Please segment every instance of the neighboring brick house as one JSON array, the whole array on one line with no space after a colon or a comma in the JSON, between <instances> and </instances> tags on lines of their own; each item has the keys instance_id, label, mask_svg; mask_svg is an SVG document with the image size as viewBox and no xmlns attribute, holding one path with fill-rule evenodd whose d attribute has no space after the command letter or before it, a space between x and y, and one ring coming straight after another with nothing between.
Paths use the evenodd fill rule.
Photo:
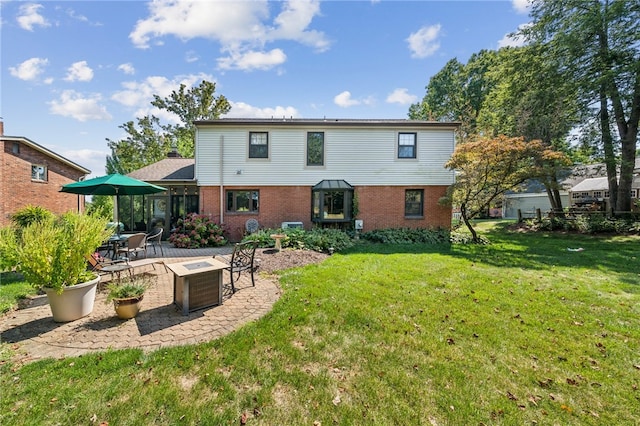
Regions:
<instances>
[{"instance_id":1,"label":"neighboring brick house","mask_svg":"<svg viewBox=\"0 0 640 426\"><path fill-rule=\"evenodd\" d=\"M5 226L11 223L10 216L17 211L28 205L34 205L43 207L57 214L69 211L84 211L84 196L59 192L62 185L77 181L91 172L91 171L24 137L16 136L5 136L3 122L0 123L0 226Z\"/></svg>"},{"instance_id":2,"label":"neighboring brick house","mask_svg":"<svg viewBox=\"0 0 640 426\"><path fill-rule=\"evenodd\" d=\"M454 151L456 123L396 120L258 119L219 119L196 122L195 159L195 179L199 192L199 210L225 224L231 240L240 240L248 219L256 219L261 227L278 228L285 222L299 222L306 229L316 226L346 227L353 225L356 218L363 231L385 228L450 228L452 213L450 206L439 205L439 201L454 180L454 172L443 167ZM353 205L357 203L357 216L353 215Z\"/></svg>"}]
</instances>

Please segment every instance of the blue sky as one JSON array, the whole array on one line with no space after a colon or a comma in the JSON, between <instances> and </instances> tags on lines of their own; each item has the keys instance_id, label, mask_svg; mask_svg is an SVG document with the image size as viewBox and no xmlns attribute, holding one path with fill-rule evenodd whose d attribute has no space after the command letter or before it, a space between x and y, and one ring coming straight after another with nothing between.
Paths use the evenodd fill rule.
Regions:
<instances>
[{"instance_id":1,"label":"blue sky","mask_svg":"<svg viewBox=\"0 0 640 426\"><path fill-rule=\"evenodd\" d=\"M47 1L33 2L1 0L0 116L4 120L5 135L24 136L92 170L91 177L104 175L105 158L109 153L106 138L117 140L125 136L118 126L141 115L155 114L167 123L175 119L151 108L153 93L165 97L182 83L192 87L204 79L217 83L216 95L224 95L233 105L228 117L366 118L406 118L410 104L423 98L429 79L454 57L465 63L473 52L519 44L507 35L528 22L527 0L475 1L201 1L162 0L152 1Z\"/></svg>"}]
</instances>

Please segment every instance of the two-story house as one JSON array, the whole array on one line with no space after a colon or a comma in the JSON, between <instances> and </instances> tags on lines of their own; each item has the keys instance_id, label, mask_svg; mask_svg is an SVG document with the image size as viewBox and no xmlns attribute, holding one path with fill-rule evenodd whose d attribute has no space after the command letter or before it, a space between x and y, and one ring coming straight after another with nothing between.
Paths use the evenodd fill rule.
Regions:
<instances>
[{"instance_id":1,"label":"two-story house","mask_svg":"<svg viewBox=\"0 0 640 426\"><path fill-rule=\"evenodd\" d=\"M69 211L82 211L84 207L84 196L59 192L62 185L77 181L91 172L91 171L22 136L4 136L4 124L0 121L0 226L10 225L10 216L27 205L35 205L43 207L57 214Z\"/></svg>"},{"instance_id":2,"label":"two-story house","mask_svg":"<svg viewBox=\"0 0 640 426\"><path fill-rule=\"evenodd\" d=\"M295 119L219 119L196 122L194 179L197 183L199 212L210 215L225 224L232 240L240 240L248 219L256 219L261 227L278 228L285 222L301 223L306 230L314 226L344 227L354 225L364 231L393 227L424 228L451 227L451 208L438 203L454 180L454 172L443 167L454 151L456 123L447 123L403 120Z\"/></svg>"}]
</instances>

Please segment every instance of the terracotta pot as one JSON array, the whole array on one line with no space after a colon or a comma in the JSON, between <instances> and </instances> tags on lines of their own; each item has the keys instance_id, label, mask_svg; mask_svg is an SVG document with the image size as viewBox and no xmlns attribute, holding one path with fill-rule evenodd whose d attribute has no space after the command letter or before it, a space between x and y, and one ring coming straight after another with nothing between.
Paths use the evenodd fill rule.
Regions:
<instances>
[{"instance_id":1,"label":"terracotta pot","mask_svg":"<svg viewBox=\"0 0 640 426\"><path fill-rule=\"evenodd\" d=\"M54 322L66 322L73 321L88 315L92 312L94 305L97 285L101 281L99 276L93 280L72 286L65 287L62 293L58 294L56 290L51 288L43 288L47 295L52 313Z\"/></svg>"},{"instance_id":2,"label":"terracotta pot","mask_svg":"<svg viewBox=\"0 0 640 426\"><path fill-rule=\"evenodd\" d=\"M118 318L123 319L130 319L135 317L139 313L141 301L143 300L144 295L134 298L129 298L113 299L114 307Z\"/></svg>"}]
</instances>

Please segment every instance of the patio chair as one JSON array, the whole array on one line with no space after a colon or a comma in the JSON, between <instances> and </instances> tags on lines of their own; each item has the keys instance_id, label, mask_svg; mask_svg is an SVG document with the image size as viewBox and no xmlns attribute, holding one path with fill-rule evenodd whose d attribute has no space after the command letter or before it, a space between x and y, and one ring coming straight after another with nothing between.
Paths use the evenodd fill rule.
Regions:
<instances>
[{"instance_id":1,"label":"patio chair","mask_svg":"<svg viewBox=\"0 0 640 426\"><path fill-rule=\"evenodd\" d=\"M117 254L124 253L128 259L132 253L137 259L138 257L138 253L144 253L144 257L146 258L146 241L147 235L144 233L138 233L130 235L127 240L127 246L118 249Z\"/></svg>"},{"instance_id":2,"label":"patio chair","mask_svg":"<svg viewBox=\"0 0 640 426\"><path fill-rule=\"evenodd\" d=\"M251 275L251 281L253 286L255 286L254 273L259 267L255 263L255 253L258 241L248 241L243 243L237 243L234 248L230 261L220 256L216 258L225 260L229 265L226 269L230 272L232 292L235 293L235 283L239 280L242 273L248 271Z\"/></svg>"},{"instance_id":3,"label":"patio chair","mask_svg":"<svg viewBox=\"0 0 640 426\"><path fill-rule=\"evenodd\" d=\"M128 271L131 276L132 274L132 266L128 264L129 259L121 259L113 260L103 257L97 252L95 254L86 256L88 264L88 269L99 274L99 275L110 274L113 281L113 274L116 273L119 279L121 271Z\"/></svg>"},{"instance_id":4,"label":"patio chair","mask_svg":"<svg viewBox=\"0 0 640 426\"><path fill-rule=\"evenodd\" d=\"M155 228L147 235L146 242L146 247L153 247L154 255L157 254L156 247L159 247L161 256L164 256L161 241L162 236L163 232L163 228Z\"/></svg>"}]
</instances>

